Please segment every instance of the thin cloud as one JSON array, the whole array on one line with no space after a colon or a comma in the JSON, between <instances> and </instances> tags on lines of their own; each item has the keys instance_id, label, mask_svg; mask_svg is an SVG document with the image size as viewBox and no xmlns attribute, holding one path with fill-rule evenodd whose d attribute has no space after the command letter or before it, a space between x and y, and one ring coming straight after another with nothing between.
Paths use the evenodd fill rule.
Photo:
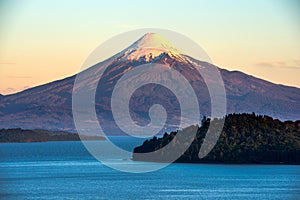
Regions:
<instances>
[{"instance_id":1,"label":"thin cloud","mask_svg":"<svg viewBox=\"0 0 300 200\"><path fill-rule=\"evenodd\" d=\"M254 63L256 65L254 66L261 67L270 68L289 69L296 70L300 70L300 59L293 59L295 60L285 61L280 61L282 60L276 61L262 61Z\"/></svg>"},{"instance_id":2,"label":"thin cloud","mask_svg":"<svg viewBox=\"0 0 300 200\"><path fill-rule=\"evenodd\" d=\"M299 70L300 68L300 66L283 66L280 68L293 69Z\"/></svg>"},{"instance_id":3,"label":"thin cloud","mask_svg":"<svg viewBox=\"0 0 300 200\"><path fill-rule=\"evenodd\" d=\"M254 66L263 67L272 68L276 66L272 63L268 62L258 62L254 64L256 65Z\"/></svg>"},{"instance_id":4,"label":"thin cloud","mask_svg":"<svg viewBox=\"0 0 300 200\"><path fill-rule=\"evenodd\" d=\"M25 87L15 88L9 87L5 89L0 90L0 94L8 95L9 94L13 94L27 89L31 87L28 86L23 86Z\"/></svg>"},{"instance_id":5,"label":"thin cloud","mask_svg":"<svg viewBox=\"0 0 300 200\"><path fill-rule=\"evenodd\" d=\"M0 65L14 65L17 63L12 61L7 60L0 60Z\"/></svg>"},{"instance_id":6,"label":"thin cloud","mask_svg":"<svg viewBox=\"0 0 300 200\"><path fill-rule=\"evenodd\" d=\"M11 94L17 91L17 89L9 87L9 88L4 89L0 91L0 93L5 95L10 94Z\"/></svg>"},{"instance_id":7,"label":"thin cloud","mask_svg":"<svg viewBox=\"0 0 300 200\"><path fill-rule=\"evenodd\" d=\"M300 59L295 59L293 60L299 67L300 65Z\"/></svg>"}]
</instances>

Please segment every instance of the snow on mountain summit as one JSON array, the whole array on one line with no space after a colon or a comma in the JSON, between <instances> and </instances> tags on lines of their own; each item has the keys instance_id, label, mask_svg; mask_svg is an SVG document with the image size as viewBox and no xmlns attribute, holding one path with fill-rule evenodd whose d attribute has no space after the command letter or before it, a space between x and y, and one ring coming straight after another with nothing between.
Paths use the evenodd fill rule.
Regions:
<instances>
[{"instance_id":1,"label":"snow on mountain summit","mask_svg":"<svg viewBox=\"0 0 300 200\"><path fill-rule=\"evenodd\" d=\"M180 53L181 52L168 41L160 35L156 33L147 33L128 48L132 48L138 49L145 48L154 48L161 49L174 52Z\"/></svg>"},{"instance_id":2,"label":"snow on mountain summit","mask_svg":"<svg viewBox=\"0 0 300 200\"><path fill-rule=\"evenodd\" d=\"M126 59L133 60L137 60L141 57L145 57L147 61L158 56L163 53L168 53L170 56L175 57L180 57L181 53L182 55L183 53L175 47L168 41L160 35L156 33L147 33L134 43L126 49L124 50Z\"/></svg>"}]
</instances>

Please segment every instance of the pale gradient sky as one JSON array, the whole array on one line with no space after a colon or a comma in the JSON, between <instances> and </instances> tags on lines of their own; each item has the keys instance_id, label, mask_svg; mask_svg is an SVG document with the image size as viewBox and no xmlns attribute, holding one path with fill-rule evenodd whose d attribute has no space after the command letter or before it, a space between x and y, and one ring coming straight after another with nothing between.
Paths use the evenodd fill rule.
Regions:
<instances>
[{"instance_id":1,"label":"pale gradient sky","mask_svg":"<svg viewBox=\"0 0 300 200\"><path fill-rule=\"evenodd\" d=\"M300 87L300 0L263 0L242 1L231 0L223 1L219 0L201 1L197 0L173 1L161 1L157 0L147 1L135 0L131 1L111 0L104 1L72 0L0 0L0 94L6 94L11 93L72 75L79 71L82 63L92 50L112 36L123 32L140 28L159 28L173 30L189 37L199 44L208 54L217 66L231 70L237 70L277 83Z\"/></svg>"}]
</instances>

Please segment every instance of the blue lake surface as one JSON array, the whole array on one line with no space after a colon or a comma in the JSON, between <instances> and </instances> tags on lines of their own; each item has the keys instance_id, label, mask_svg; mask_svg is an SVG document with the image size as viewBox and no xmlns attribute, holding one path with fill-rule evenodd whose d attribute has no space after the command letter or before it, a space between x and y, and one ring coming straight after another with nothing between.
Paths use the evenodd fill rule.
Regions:
<instances>
[{"instance_id":1,"label":"blue lake surface","mask_svg":"<svg viewBox=\"0 0 300 200\"><path fill-rule=\"evenodd\" d=\"M1 165L0 170L0 199L296 199L300 199L300 166L284 165L242 165L186 164L172 164L160 170L154 172L134 174L116 171L102 164L89 154L82 143L76 142L19 143L0 144ZM114 142L121 144L123 148L129 149L141 143L141 140L134 140L123 137L115 137ZM146 164L116 157L112 157L112 162L124 165L142 165ZM105 152L105 141L89 141L102 146Z\"/></svg>"}]
</instances>

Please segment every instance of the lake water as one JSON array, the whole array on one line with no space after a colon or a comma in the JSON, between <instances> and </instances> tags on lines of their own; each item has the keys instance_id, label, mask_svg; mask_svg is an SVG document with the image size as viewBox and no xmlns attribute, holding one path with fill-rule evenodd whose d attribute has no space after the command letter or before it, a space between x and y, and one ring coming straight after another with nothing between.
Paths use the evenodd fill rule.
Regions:
<instances>
[{"instance_id":1,"label":"lake water","mask_svg":"<svg viewBox=\"0 0 300 200\"><path fill-rule=\"evenodd\" d=\"M280 165L224 165L202 164L174 164L155 172L136 174L120 172L103 165L91 156L80 142L19 143L0 144L1 161L0 172L0 199L116 199L300 199L300 166ZM127 159L113 158L111 162L127 165L144 165L145 163L132 161ZM122 138L116 138L124 147L131 148L141 142ZM105 141L97 141L98 145L105 147Z\"/></svg>"}]
</instances>

